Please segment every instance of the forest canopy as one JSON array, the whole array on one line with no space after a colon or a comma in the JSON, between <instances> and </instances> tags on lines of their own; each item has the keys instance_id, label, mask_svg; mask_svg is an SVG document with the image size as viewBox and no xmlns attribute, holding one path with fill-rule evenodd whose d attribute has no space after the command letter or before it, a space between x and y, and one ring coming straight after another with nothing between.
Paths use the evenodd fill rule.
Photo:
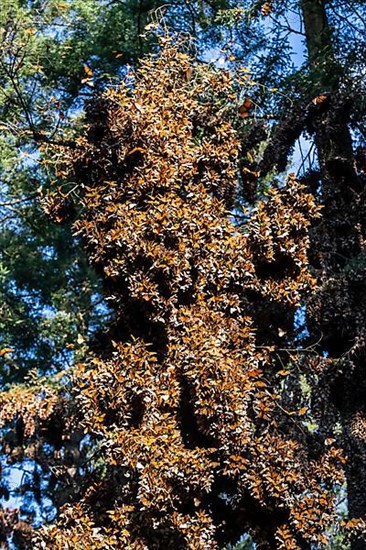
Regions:
<instances>
[{"instance_id":1,"label":"forest canopy","mask_svg":"<svg viewBox=\"0 0 366 550\"><path fill-rule=\"evenodd\" d=\"M365 204L362 6L305 0L300 3L185 3L156 11L159 23L148 23L150 7L138 2L26 5L9 2L2 13L1 81L3 258L2 373L1 412L3 466L1 543L23 548L220 548L256 543L261 548L364 548L366 495L364 390ZM301 65L290 63L293 34L301 36L308 55ZM17 468L24 473L17 492L9 490ZM288 168L291 162L301 164L296 175ZM106 36L106 20L116 24ZM20 512L11 504L17 494ZM119 32L127 44L117 46Z\"/></svg>"}]
</instances>

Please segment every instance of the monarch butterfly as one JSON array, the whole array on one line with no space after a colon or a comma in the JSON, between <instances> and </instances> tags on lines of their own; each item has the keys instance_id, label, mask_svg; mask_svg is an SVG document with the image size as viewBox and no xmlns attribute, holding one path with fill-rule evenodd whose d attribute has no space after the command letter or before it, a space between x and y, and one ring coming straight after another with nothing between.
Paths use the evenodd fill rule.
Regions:
<instances>
[{"instance_id":1,"label":"monarch butterfly","mask_svg":"<svg viewBox=\"0 0 366 550\"><path fill-rule=\"evenodd\" d=\"M314 105L318 105L323 103L330 97L326 94L321 94L317 96L312 100L312 101Z\"/></svg>"},{"instance_id":2,"label":"monarch butterfly","mask_svg":"<svg viewBox=\"0 0 366 550\"><path fill-rule=\"evenodd\" d=\"M263 16L267 16L271 14L273 10L273 6L271 0L270 2L266 2L262 5L261 10L262 17Z\"/></svg>"},{"instance_id":3,"label":"monarch butterfly","mask_svg":"<svg viewBox=\"0 0 366 550\"><path fill-rule=\"evenodd\" d=\"M87 78L91 78L93 76L93 72L91 68L86 64L84 64L84 77Z\"/></svg>"},{"instance_id":4,"label":"monarch butterfly","mask_svg":"<svg viewBox=\"0 0 366 550\"><path fill-rule=\"evenodd\" d=\"M250 113L251 108L252 110L253 103L250 98L246 98L243 103L239 108L238 111L239 115L241 118L245 118L249 117Z\"/></svg>"},{"instance_id":5,"label":"monarch butterfly","mask_svg":"<svg viewBox=\"0 0 366 550\"><path fill-rule=\"evenodd\" d=\"M81 82L82 84L86 84L92 86L93 86L92 80L93 78L93 72L91 68L86 64L84 64L84 74L82 80L81 78Z\"/></svg>"},{"instance_id":6,"label":"monarch butterfly","mask_svg":"<svg viewBox=\"0 0 366 550\"><path fill-rule=\"evenodd\" d=\"M184 80L188 81L191 80L193 72L193 68L191 67L190 67L186 69L183 74Z\"/></svg>"},{"instance_id":7,"label":"monarch butterfly","mask_svg":"<svg viewBox=\"0 0 366 550\"><path fill-rule=\"evenodd\" d=\"M0 350L0 357L4 356L13 352L14 350L11 348L4 348Z\"/></svg>"}]
</instances>

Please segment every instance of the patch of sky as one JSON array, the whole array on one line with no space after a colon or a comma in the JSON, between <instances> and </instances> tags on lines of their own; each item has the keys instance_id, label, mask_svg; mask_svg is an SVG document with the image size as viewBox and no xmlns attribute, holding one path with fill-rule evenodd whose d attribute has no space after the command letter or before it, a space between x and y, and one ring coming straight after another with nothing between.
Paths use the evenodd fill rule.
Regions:
<instances>
[{"instance_id":1,"label":"patch of sky","mask_svg":"<svg viewBox=\"0 0 366 550\"><path fill-rule=\"evenodd\" d=\"M105 319L105 322L109 320L113 314L113 310L109 307L103 295L97 293L93 293L91 297L92 307L94 308L94 312L97 317Z\"/></svg>"},{"instance_id":2,"label":"patch of sky","mask_svg":"<svg viewBox=\"0 0 366 550\"><path fill-rule=\"evenodd\" d=\"M299 341L304 339L308 337L309 336L309 332L306 325L306 305L302 305L297 308L297 309L294 316L294 328L297 333L295 340Z\"/></svg>"},{"instance_id":3,"label":"patch of sky","mask_svg":"<svg viewBox=\"0 0 366 550\"><path fill-rule=\"evenodd\" d=\"M57 251L56 253L55 247L54 247L50 245L46 245L38 248L38 251L42 258L42 259L47 260L52 260L56 259Z\"/></svg>"},{"instance_id":4,"label":"patch of sky","mask_svg":"<svg viewBox=\"0 0 366 550\"><path fill-rule=\"evenodd\" d=\"M201 57L202 61L207 63L211 63L218 67L219 68L223 68L228 66L225 56L221 48L213 47L204 51Z\"/></svg>"},{"instance_id":5,"label":"patch of sky","mask_svg":"<svg viewBox=\"0 0 366 550\"><path fill-rule=\"evenodd\" d=\"M7 291L17 297L21 298L23 302L35 308L33 309L39 309L41 304L39 294L37 291L30 291L30 290L18 287L15 280L12 279L7 281Z\"/></svg>"},{"instance_id":6,"label":"patch of sky","mask_svg":"<svg viewBox=\"0 0 366 550\"><path fill-rule=\"evenodd\" d=\"M302 176L308 171L313 169L317 169L318 165L316 150L315 145L313 139L310 139L304 132L296 142L294 148L290 165L290 169L293 169L296 173L297 176Z\"/></svg>"},{"instance_id":7,"label":"patch of sky","mask_svg":"<svg viewBox=\"0 0 366 550\"><path fill-rule=\"evenodd\" d=\"M42 494L47 488L49 475L45 477L44 472L42 472L40 466L30 459L25 459L15 464L9 464L3 457L1 460L2 475L7 487L6 495L0 499L3 508L16 509L20 511L20 519L28 519L31 514L32 520L32 524L36 527L46 522L52 521L56 513L56 509L52 502L46 495ZM34 490L32 489L35 479L39 479L39 490L42 496L36 500L34 497Z\"/></svg>"},{"instance_id":8,"label":"patch of sky","mask_svg":"<svg viewBox=\"0 0 366 550\"><path fill-rule=\"evenodd\" d=\"M288 37L292 52L291 55L294 64L297 68L301 67L306 60L305 47L304 42L305 34L304 36L303 22L299 12L297 11L289 10L286 14L281 17L279 21L284 28L288 30Z\"/></svg>"},{"instance_id":9,"label":"patch of sky","mask_svg":"<svg viewBox=\"0 0 366 550\"><path fill-rule=\"evenodd\" d=\"M245 534L240 537L240 538L238 542L234 545L230 545L226 547L226 550L255 550L257 549L257 545L253 541L249 534Z\"/></svg>"}]
</instances>

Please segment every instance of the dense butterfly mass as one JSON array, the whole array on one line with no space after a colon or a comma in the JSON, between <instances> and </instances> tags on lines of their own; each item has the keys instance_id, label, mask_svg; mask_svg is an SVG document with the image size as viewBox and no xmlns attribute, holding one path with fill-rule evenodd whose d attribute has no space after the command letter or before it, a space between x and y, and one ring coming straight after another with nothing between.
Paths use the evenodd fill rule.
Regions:
<instances>
[{"instance_id":1,"label":"dense butterfly mass","mask_svg":"<svg viewBox=\"0 0 366 550\"><path fill-rule=\"evenodd\" d=\"M73 191L67 195L62 186L44 200L44 209L59 222L73 211L75 234L82 239L91 262L103 278L106 295L115 312L114 324L99 354L90 352L90 360L74 369L68 396L71 405L60 404L52 390L22 398L9 392L3 399L2 422L21 414L26 438L31 438L61 406L71 415L63 427L63 441L71 441L74 433L81 434L94 451L88 467L75 463L80 479L78 492L68 497L57 522L36 532L33 548L149 548L215 549L236 541L247 531L262 548L309 549L311 543L326 546L330 527L337 524L336 487L342 484L345 458L328 432L314 433L308 427L309 403L298 382L306 376L320 379L328 364L326 358L300 353L289 345L295 310L317 285L308 267L309 226L320 214L312 195L291 175L283 186L274 186L252 209L242 232L232 222L229 215L237 193L240 145L234 125L235 119L246 118L252 104L249 99L239 102L233 77L227 72L194 63L180 45L165 37L159 57L147 57L132 78L92 100L87 109L85 131L74 146L53 150Z\"/></svg>"}]
</instances>

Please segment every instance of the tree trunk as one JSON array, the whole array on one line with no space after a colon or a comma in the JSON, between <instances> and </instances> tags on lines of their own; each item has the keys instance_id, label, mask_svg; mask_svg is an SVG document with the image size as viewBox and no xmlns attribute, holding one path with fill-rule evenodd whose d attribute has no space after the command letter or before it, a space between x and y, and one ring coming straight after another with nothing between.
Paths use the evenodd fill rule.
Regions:
<instances>
[{"instance_id":1,"label":"tree trunk","mask_svg":"<svg viewBox=\"0 0 366 550\"><path fill-rule=\"evenodd\" d=\"M338 84L340 71L332 51L332 39L323 0L302 0L301 5L305 29L309 64L313 85L313 98L319 97L318 106L315 98L311 124L315 137L322 183L321 192L323 204L323 222L314 230L312 247L314 251L312 262L319 272L320 291L308 306L309 329L314 335L323 336L321 343L322 351L326 351L330 357L343 359L336 364L341 365L334 381L332 394L342 422L348 458L347 474L349 516L366 519L366 439L361 432L365 416L366 376L364 368L366 354L365 333L366 319L365 266L354 269L355 261L364 254L365 245L363 241L365 199L361 196L365 186L357 175L351 136L348 124L352 105L351 98L343 97ZM352 550L360 550L365 547L365 542L352 541Z\"/></svg>"}]
</instances>

